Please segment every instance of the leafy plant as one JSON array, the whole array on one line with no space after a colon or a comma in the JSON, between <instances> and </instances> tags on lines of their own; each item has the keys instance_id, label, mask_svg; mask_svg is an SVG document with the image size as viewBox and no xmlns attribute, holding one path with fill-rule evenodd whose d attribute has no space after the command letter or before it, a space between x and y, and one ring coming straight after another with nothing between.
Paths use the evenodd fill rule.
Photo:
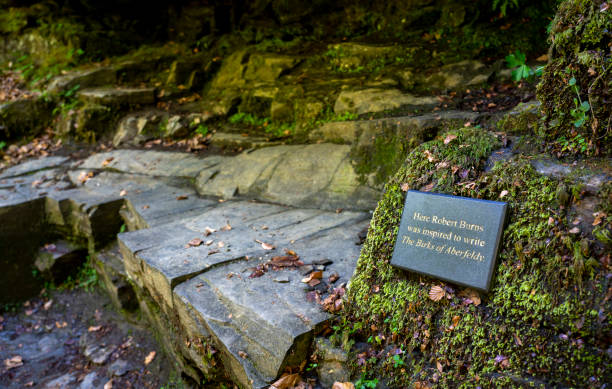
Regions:
<instances>
[{"instance_id":1,"label":"leafy plant","mask_svg":"<svg viewBox=\"0 0 612 389\"><path fill-rule=\"evenodd\" d=\"M493 0L492 9L495 10L499 10L502 16L506 17L508 8L519 8L519 0Z\"/></svg>"},{"instance_id":2,"label":"leafy plant","mask_svg":"<svg viewBox=\"0 0 612 389\"><path fill-rule=\"evenodd\" d=\"M7 145L5 141L0 141L0 151L3 150L6 146Z\"/></svg>"},{"instance_id":3,"label":"leafy plant","mask_svg":"<svg viewBox=\"0 0 612 389\"><path fill-rule=\"evenodd\" d=\"M206 126L202 124L201 124L196 128L195 132L200 135L205 136L209 133L209 128Z\"/></svg>"},{"instance_id":4,"label":"leafy plant","mask_svg":"<svg viewBox=\"0 0 612 389\"><path fill-rule=\"evenodd\" d=\"M533 76L541 76L544 67L539 67L535 69L530 68L526 63L526 58L525 54L518 50L514 52L505 57L507 64L508 68L512 69L512 78L514 81L518 81L529 78Z\"/></svg>"},{"instance_id":5,"label":"leafy plant","mask_svg":"<svg viewBox=\"0 0 612 389\"><path fill-rule=\"evenodd\" d=\"M276 137L281 137L289 135L294 129L296 123L277 123L273 122L268 118L260 118L249 113L241 112L237 112L237 113L229 117L228 121L233 124L245 124L254 127L260 128Z\"/></svg>"},{"instance_id":6,"label":"leafy plant","mask_svg":"<svg viewBox=\"0 0 612 389\"><path fill-rule=\"evenodd\" d=\"M392 359L394 368L399 368L397 367L405 366L405 363L403 358L396 354L397 355L394 355Z\"/></svg>"},{"instance_id":7,"label":"leafy plant","mask_svg":"<svg viewBox=\"0 0 612 389\"><path fill-rule=\"evenodd\" d=\"M573 76L569 81L569 85L573 88L575 92L577 97L573 99L574 104L575 108L570 110L570 114L574 120L573 122L574 126L578 128L582 126L589 118L587 114L590 109L590 104L586 101L582 101L580 95L578 86L576 84L576 80Z\"/></svg>"},{"instance_id":8,"label":"leafy plant","mask_svg":"<svg viewBox=\"0 0 612 389\"><path fill-rule=\"evenodd\" d=\"M374 389L377 387L378 383L378 379L374 378L375 379L366 379L365 374L362 374L362 375L359 380L355 383L355 388L358 389Z\"/></svg>"}]
</instances>

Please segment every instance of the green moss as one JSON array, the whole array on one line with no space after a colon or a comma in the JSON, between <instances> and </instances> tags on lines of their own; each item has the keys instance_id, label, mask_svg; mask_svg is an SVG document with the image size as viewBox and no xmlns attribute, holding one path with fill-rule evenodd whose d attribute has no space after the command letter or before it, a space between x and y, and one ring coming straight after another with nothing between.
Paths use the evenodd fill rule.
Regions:
<instances>
[{"instance_id":1,"label":"green moss","mask_svg":"<svg viewBox=\"0 0 612 389\"><path fill-rule=\"evenodd\" d=\"M352 337L376 335L384 340L379 348L402 346L409 366L396 368L388 363L382 373L394 387L406 387L418 381L426 381L442 387L464 386L501 387L532 385L599 386L611 372L607 362L605 334L610 330L610 311L603 299L607 286L604 269L579 250L581 237L569 233L568 215L557 199L558 182L538 174L524 157L495 166L490 172L482 174L483 160L497 144L492 136L475 130L463 130L452 133L458 136L446 145L440 139L426 143L413 150L404 165L386 186L387 191L375 212L350 288L345 330L358 329ZM503 235L493 289L479 306L472 305L451 289L451 299L434 302L428 298L428 291L437 281L396 269L389 264L398 228L404 198L402 185L417 189L433 183L439 192L497 201L503 190L509 207L509 220ZM449 166L435 169L440 161L449 161ZM455 173L467 170L465 178Z\"/></svg>"},{"instance_id":2,"label":"green moss","mask_svg":"<svg viewBox=\"0 0 612 389\"><path fill-rule=\"evenodd\" d=\"M605 1L566 0L561 3L557 14L551 25L551 60L544 70L541 82L538 86L538 98L542 104L542 110L547 117L548 125L545 129L545 134L549 140L562 143L561 139L565 139L566 143L560 145L564 151L572 153L609 154L612 138L609 119L612 113L609 102L611 98L610 89L610 74L612 66L612 56L609 49L609 43L612 38L612 32L609 27L612 23L612 13L608 10L601 11ZM588 109L583 113L584 120L580 120L581 115L578 108L582 102L588 102ZM572 139L579 147L570 147Z\"/></svg>"},{"instance_id":3,"label":"green moss","mask_svg":"<svg viewBox=\"0 0 612 389\"><path fill-rule=\"evenodd\" d=\"M15 8L8 8L8 9L0 11L0 33L5 34L16 33L22 30L27 24L27 13L23 9Z\"/></svg>"}]
</instances>

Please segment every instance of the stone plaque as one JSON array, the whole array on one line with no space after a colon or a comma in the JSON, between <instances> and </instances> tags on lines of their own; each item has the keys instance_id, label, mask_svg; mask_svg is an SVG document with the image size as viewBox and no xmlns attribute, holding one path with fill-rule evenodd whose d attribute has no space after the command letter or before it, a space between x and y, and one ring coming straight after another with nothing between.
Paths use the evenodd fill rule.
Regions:
<instances>
[{"instance_id":1,"label":"stone plaque","mask_svg":"<svg viewBox=\"0 0 612 389\"><path fill-rule=\"evenodd\" d=\"M484 291L489 290L502 231L507 207L506 203L415 191L407 191L404 209L392 258L391 264L404 269Z\"/></svg>"}]
</instances>

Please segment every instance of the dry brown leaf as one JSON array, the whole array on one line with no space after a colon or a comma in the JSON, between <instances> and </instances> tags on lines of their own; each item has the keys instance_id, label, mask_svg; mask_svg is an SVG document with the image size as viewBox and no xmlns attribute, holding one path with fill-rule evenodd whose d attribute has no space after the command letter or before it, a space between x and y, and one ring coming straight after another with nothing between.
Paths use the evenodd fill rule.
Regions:
<instances>
[{"instance_id":1,"label":"dry brown leaf","mask_svg":"<svg viewBox=\"0 0 612 389\"><path fill-rule=\"evenodd\" d=\"M460 319L460 316L456 315L454 316L453 316L452 320L452 324L455 328L456 327Z\"/></svg>"},{"instance_id":2,"label":"dry brown leaf","mask_svg":"<svg viewBox=\"0 0 612 389\"><path fill-rule=\"evenodd\" d=\"M215 241L211 240L207 240L205 243L206 246L209 246Z\"/></svg>"},{"instance_id":3,"label":"dry brown leaf","mask_svg":"<svg viewBox=\"0 0 612 389\"><path fill-rule=\"evenodd\" d=\"M443 373L443 365L438 361L436 361L436 365L437 369L440 373Z\"/></svg>"},{"instance_id":4,"label":"dry brown leaf","mask_svg":"<svg viewBox=\"0 0 612 389\"><path fill-rule=\"evenodd\" d=\"M102 162L102 167L106 167L111 162L114 160L114 157L110 157L106 159Z\"/></svg>"},{"instance_id":5,"label":"dry brown leaf","mask_svg":"<svg viewBox=\"0 0 612 389\"><path fill-rule=\"evenodd\" d=\"M205 229L204 235L207 236L208 236L213 233L217 231L216 230L211 228L207 226Z\"/></svg>"},{"instance_id":6,"label":"dry brown leaf","mask_svg":"<svg viewBox=\"0 0 612 389\"><path fill-rule=\"evenodd\" d=\"M23 360L21 356L18 355L4 361L4 364L7 369L8 370L19 367L23 365Z\"/></svg>"},{"instance_id":7,"label":"dry brown leaf","mask_svg":"<svg viewBox=\"0 0 612 389\"><path fill-rule=\"evenodd\" d=\"M228 221L227 224L220 229L223 231L230 231L232 228Z\"/></svg>"},{"instance_id":8,"label":"dry brown leaf","mask_svg":"<svg viewBox=\"0 0 612 389\"><path fill-rule=\"evenodd\" d=\"M318 280L322 279L323 272L321 271L312 271L308 276L308 277L302 279L302 282L305 283L309 283L313 280Z\"/></svg>"},{"instance_id":9,"label":"dry brown leaf","mask_svg":"<svg viewBox=\"0 0 612 389\"><path fill-rule=\"evenodd\" d=\"M239 356L244 359L248 358L248 354L246 352L242 351L238 351Z\"/></svg>"},{"instance_id":10,"label":"dry brown leaf","mask_svg":"<svg viewBox=\"0 0 612 389\"><path fill-rule=\"evenodd\" d=\"M88 328L88 332L94 332L101 331L99 330L103 327L100 325L96 326L91 326Z\"/></svg>"},{"instance_id":11,"label":"dry brown leaf","mask_svg":"<svg viewBox=\"0 0 612 389\"><path fill-rule=\"evenodd\" d=\"M400 189L404 192L406 192L410 189L408 184L407 183L403 183L400 185Z\"/></svg>"},{"instance_id":12,"label":"dry brown leaf","mask_svg":"<svg viewBox=\"0 0 612 389\"><path fill-rule=\"evenodd\" d=\"M185 245L185 248L194 247L195 247L199 246L203 244L203 240L199 238L195 238L191 240Z\"/></svg>"},{"instance_id":13,"label":"dry brown leaf","mask_svg":"<svg viewBox=\"0 0 612 389\"><path fill-rule=\"evenodd\" d=\"M499 198L502 198L508 194L508 191L506 190L504 190L500 193Z\"/></svg>"},{"instance_id":14,"label":"dry brown leaf","mask_svg":"<svg viewBox=\"0 0 612 389\"><path fill-rule=\"evenodd\" d=\"M156 354L156 351L151 351L146 357L144 361L144 364L147 365L151 363L155 358Z\"/></svg>"},{"instance_id":15,"label":"dry brown leaf","mask_svg":"<svg viewBox=\"0 0 612 389\"><path fill-rule=\"evenodd\" d=\"M444 142L445 145L449 143L453 140L457 138L457 135L453 134L449 134L445 137Z\"/></svg>"},{"instance_id":16,"label":"dry brown leaf","mask_svg":"<svg viewBox=\"0 0 612 389\"><path fill-rule=\"evenodd\" d=\"M332 387L332 389L355 389L355 387L353 383L351 382L335 382Z\"/></svg>"},{"instance_id":17,"label":"dry brown leaf","mask_svg":"<svg viewBox=\"0 0 612 389\"><path fill-rule=\"evenodd\" d=\"M445 292L443 288L437 285L433 285L429 292L429 298L434 301L439 301L444 298L445 294Z\"/></svg>"},{"instance_id":18,"label":"dry brown leaf","mask_svg":"<svg viewBox=\"0 0 612 389\"><path fill-rule=\"evenodd\" d=\"M218 243L218 247L221 248L222 248L226 245L225 244L223 241L219 241Z\"/></svg>"},{"instance_id":19,"label":"dry brown leaf","mask_svg":"<svg viewBox=\"0 0 612 389\"><path fill-rule=\"evenodd\" d=\"M184 195L180 195L176 197L176 200L187 200L188 198L188 196Z\"/></svg>"},{"instance_id":20,"label":"dry brown leaf","mask_svg":"<svg viewBox=\"0 0 612 389\"><path fill-rule=\"evenodd\" d=\"M568 231L570 232L568 233L575 234L581 233L580 232L580 228L578 227L574 227Z\"/></svg>"},{"instance_id":21,"label":"dry brown leaf","mask_svg":"<svg viewBox=\"0 0 612 389\"><path fill-rule=\"evenodd\" d=\"M78 181L82 184L83 184L91 178L94 176L93 172L86 172L84 171L80 173L78 177Z\"/></svg>"},{"instance_id":22,"label":"dry brown leaf","mask_svg":"<svg viewBox=\"0 0 612 389\"><path fill-rule=\"evenodd\" d=\"M259 240L255 240L256 242L261 244L262 248L265 250L271 250L275 249L275 246L261 241Z\"/></svg>"},{"instance_id":23,"label":"dry brown leaf","mask_svg":"<svg viewBox=\"0 0 612 389\"><path fill-rule=\"evenodd\" d=\"M51 307L53 303L53 300L52 299L48 301L43 305L44 310L49 310Z\"/></svg>"},{"instance_id":24,"label":"dry brown leaf","mask_svg":"<svg viewBox=\"0 0 612 389\"><path fill-rule=\"evenodd\" d=\"M301 380L301 379L300 375L296 373L296 374L285 375L273 383L270 387L270 389L289 389L295 387Z\"/></svg>"},{"instance_id":25,"label":"dry brown leaf","mask_svg":"<svg viewBox=\"0 0 612 389\"><path fill-rule=\"evenodd\" d=\"M120 197L126 196L127 195L127 191L125 190L121 190L119 194Z\"/></svg>"}]
</instances>

